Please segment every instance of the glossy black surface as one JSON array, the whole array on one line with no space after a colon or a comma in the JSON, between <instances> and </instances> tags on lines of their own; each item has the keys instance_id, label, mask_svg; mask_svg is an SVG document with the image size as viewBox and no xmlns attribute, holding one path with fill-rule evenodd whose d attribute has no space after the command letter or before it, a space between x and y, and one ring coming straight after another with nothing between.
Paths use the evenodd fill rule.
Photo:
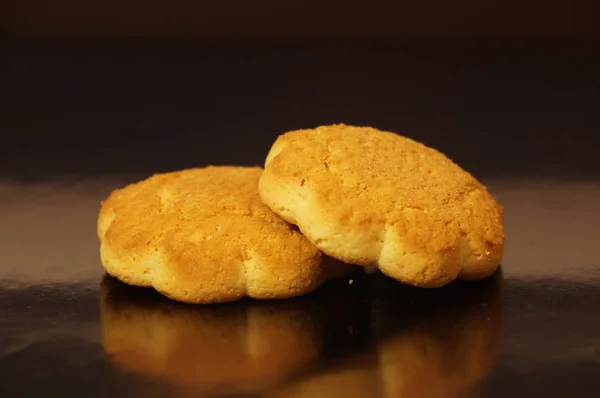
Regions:
<instances>
[{"instance_id":1,"label":"glossy black surface","mask_svg":"<svg viewBox=\"0 0 600 398\"><path fill-rule=\"evenodd\" d=\"M600 226L599 87L598 56L589 49L440 46L297 45L290 47L242 45L197 49L192 45L141 45L22 43L10 45L0 61L0 129L3 143L0 152L0 397L47 396L161 396L374 397L504 396L593 397L600 395L600 262L597 251ZM481 179L505 207L507 243L501 271L480 283L456 283L439 290L414 290L374 273L330 283L311 295L283 302L243 302L219 306L194 307L175 304L148 290L128 287L102 274L94 228L99 203L111 190L154 172L215 163L260 164L271 141L284 130L339 121L377 126L397 131L439 148Z\"/></svg>"}]
</instances>

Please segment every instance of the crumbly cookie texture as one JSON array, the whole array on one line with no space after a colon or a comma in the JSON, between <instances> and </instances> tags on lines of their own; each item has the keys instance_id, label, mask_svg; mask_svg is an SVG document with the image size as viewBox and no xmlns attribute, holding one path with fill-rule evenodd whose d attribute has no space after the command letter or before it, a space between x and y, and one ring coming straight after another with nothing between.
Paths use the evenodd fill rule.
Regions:
<instances>
[{"instance_id":1,"label":"crumbly cookie texture","mask_svg":"<svg viewBox=\"0 0 600 398\"><path fill-rule=\"evenodd\" d=\"M328 273L323 254L293 226L282 220L261 202L258 193L258 183L263 168L253 167L212 166L155 175L145 180L114 191L102 205L98 218L97 227L102 265L108 274L130 285L150 287L177 301L192 303L206 303L234 301L246 296L259 299L276 299L301 295L317 288L327 279ZM350 271L350 266L336 265L336 277Z\"/></svg>"},{"instance_id":2,"label":"crumbly cookie texture","mask_svg":"<svg viewBox=\"0 0 600 398\"><path fill-rule=\"evenodd\" d=\"M406 284L423 287L440 287L457 278L469 280L482 279L492 274L500 264L504 248L503 209L482 184L440 152L400 135L367 127L356 127L339 124L285 133L276 140L266 158L265 169L259 184L259 192L262 199L273 211L289 222L297 225L305 236L325 253L344 262L367 266L376 266L385 274Z\"/></svg>"}]
</instances>

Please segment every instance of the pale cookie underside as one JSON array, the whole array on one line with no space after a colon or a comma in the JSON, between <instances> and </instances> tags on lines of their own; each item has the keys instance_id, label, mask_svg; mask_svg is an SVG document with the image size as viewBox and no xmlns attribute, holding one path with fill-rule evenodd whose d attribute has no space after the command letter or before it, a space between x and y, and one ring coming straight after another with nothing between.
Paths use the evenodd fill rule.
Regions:
<instances>
[{"instance_id":1,"label":"pale cookie underside","mask_svg":"<svg viewBox=\"0 0 600 398\"><path fill-rule=\"evenodd\" d=\"M497 269L504 251L503 209L481 184L440 152L396 134L368 128L335 125L291 132L280 136L273 145L265 163L265 170L260 180L259 191L264 202L276 213L289 222L297 225L306 237L325 253L345 262L367 266L376 266L384 273L404 283L425 287L439 287L457 278L474 280L489 276Z\"/></svg>"},{"instance_id":2,"label":"pale cookie underside","mask_svg":"<svg viewBox=\"0 0 600 398\"><path fill-rule=\"evenodd\" d=\"M246 296L261 299L287 298L310 292L322 284L328 276L321 253L293 227L278 217L263 204L256 189L263 169L221 166L187 170L158 175L116 191L104 202L98 218L98 235L101 242L100 253L103 266L109 274L128 284L155 288L159 292L178 301L194 303L204 303L234 301Z\"/></svg>"}]
</instances>

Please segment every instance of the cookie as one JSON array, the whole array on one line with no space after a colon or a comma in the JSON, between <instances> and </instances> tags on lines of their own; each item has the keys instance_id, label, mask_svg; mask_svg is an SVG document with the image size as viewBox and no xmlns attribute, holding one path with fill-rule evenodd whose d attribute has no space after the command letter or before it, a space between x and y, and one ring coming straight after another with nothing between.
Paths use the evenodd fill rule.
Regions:
<instances>
[{"instance_id":1,"label":"cookie","mask_svg":"<svg viewBox=\"0 0 600 398\"><path fill-rule=\"evenodd\" d=\"M322 253L294 227L277 216L262 203L257 192L262 169L258 167L211 166L155 175L145 180L114 191L102 204L97 223L102 265L108 274L130 285L150 287L175 300L190 303L207 303L235 301L245 296L258 299L282 299L307 293L322 285L329 275ZM350 267L337 267L333 276L343 275Z\"/></svg>"},{"instance_id":2,"label":"cookie","mask_svg":"<svg viewBox=\"0 0 600 398\"><path fill-rule=\"evenodd\" d=\"M422 287L440 287L456 279L477 280L491 275L499 266L504 248L503 209L482 184L439 151L402 136L368 127L356 127L339 124L289 132L280 136L271 147L259 185L260 197L271 209L287 221L296 225L308 239L326 254L345 262L366 266L376 266L385 274L406 284Z\"/></svg>"}]
</instances>

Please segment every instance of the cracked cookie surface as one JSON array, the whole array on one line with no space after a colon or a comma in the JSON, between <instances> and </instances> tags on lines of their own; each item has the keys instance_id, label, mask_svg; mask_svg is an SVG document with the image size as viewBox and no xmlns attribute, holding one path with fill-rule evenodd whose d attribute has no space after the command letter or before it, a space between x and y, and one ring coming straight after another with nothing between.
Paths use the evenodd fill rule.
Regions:
<instances>
[{"instance_id":1,"label":"cracked cookie surface","mask_svg":"<svg viewBox=\"0 0 600 398\"><path fill-rule=\"evenodd\" d=\"M156 175L114 191L102 204L97 225L102 264L107 273L130 285L150 287L177 301L193 303L205 303L235 301L245 296L260 299L286 298L307 293L317 288L330 276L323 255L297 229L280 218L261 202L258 192L258 183L263 168L255 167L211 166ZM337 276L346 273L349 267L333 264Z\"/></svg>"},{"instance_id":2,"label":"cracked cookie surface","mask_svg":"<svg viewBox=\"0 0 600 398\"><path fill-rule=\"evenodd\" d=\"M260 180L259 191L262 200L276 213L289 222L297 225L305 236L327 255L348 263L377 267L385 274L407 284L424 287L440 287L456 279L482 279L492 274L500 264L504 248L503 209L482 184L439 151L402 136L368 127L358 127L339 124L289 132L282 135L273 144L265 162L265 170Z\"/></svg>"}]
</instances>

